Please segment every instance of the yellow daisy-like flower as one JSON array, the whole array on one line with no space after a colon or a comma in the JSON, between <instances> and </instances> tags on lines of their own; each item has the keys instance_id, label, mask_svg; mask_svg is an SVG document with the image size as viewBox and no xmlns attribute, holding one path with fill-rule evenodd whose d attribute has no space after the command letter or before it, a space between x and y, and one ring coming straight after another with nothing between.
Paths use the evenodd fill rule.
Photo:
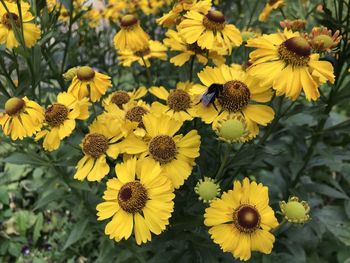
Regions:
<instances>
[{"instance_id":1,"label":"yellow daisy-like flower","mask_svg":"<svg viewBox=\"0 0 350 263\"><path fill-rule=\"evenodd\" d=\"M37 141L44 138L43 145L44 149L48 151L53 151L58 149L62 140L67 137L72 133L75 128L76 124L76 119L83 120L87 119L89 117L89 113L88 108L90 105L87 98L81 100L77 100L74 96L68 93L64 92L57 95L57 102L52 104L46 109L45 114L45 122L43 127L41 131L37 133L35 140Z\"/></svg>"},{"instance_id":2,"label":"yellow daisy-like flower","mask_svg":"<svg viewBox=\"0 0 350 263\"><path fill-rule=\"evenodd\" d=\"M169 91L162 87L154 87L150 88L149 92L158 98L162 100L166 101L166 106L158 102L154 102L152 105L152 112L157 113L165 114L176 120L183 122L189 120L193 120L194 117L196 117L194 107L194 100L193 96L189 92L193 85L193 83L189 82L178 82L176 89Z\"/></svg>"},{"instance_id":3,"label":"yellow daisy-like flower","mask_svg":"<svg viewBox=\"0 0 350 263\"><path fill-rule=\"evenodd\" d=\"M175 196L172 191L172 186L170 181L166 177L161 175L161 169L159 165L149 160L141 165L133 158L121 164L117 164L115 169L117 178L110 179L107 183L107 189L104 193L103 199L106 200L96 206L97 212L98 220L103 220L112 218L105 228L105 234L118 242L123 239L128 239L131 235L133 231L137 245L151 241L151 233L158 235L165 229L169 222L174 205L173 200Z\"/></svg>"},{"instance_id":4,"label":"yellow daisy-like flower","mask_svg":"<svg viewBox=\"0 0 350 263\"><path fill-rule=\"evenodd\" d=\"M230 66L224 65L215 68L207 67L197 75L204 85L194 85L191 92L199 98L203 102L196 104L196 109L197 113L205 123L210 124L214 122L217 118L221 119L226 118L228 113L240 113L244 120L251 134L257 134L258 128L257 124L265 126L273 120L274 116L274 112L272 108L266 105L256 103L264 103L270 101L273 94L269 86L262 86L258 80L250 76L240 68L235 65ZM205 103L210 95L209 104ZM215 90L217 95L213 96ZM225 115L220 117L220 113Z\"/></svg>"},{"instance_id":5,"label":"yellow daisy-like flower","mask_svg":"<svg viewBox=\"0 0 350 263\"><path fill-rule=\"evenodd\" d=\"M249 141L253 139L258 135L259 131L259 127L256 125L252 125L249 127L247 122L242 113L230 113L225 111L221 114L215 119L212 125L213 130L214 130L218 137L218 139L224 141L228 143L243 143Z\"/></svg>"},{"instance_id":6,"label":"yellow daisy-like flower","mask_svg":"<svg viewBox=\"0 0 350 263\"><path fill-rule=\"evenodd\" d=\"M242 38L239 30L232 24L228 24L223 14L220 11L212 10L205 15L195 11L191 11L186 14L184 19L178 27L179 33L189 45L190 44L197 43L200 48L204 49L213 50L217 50L217 48L223 48L231 52L232 48L236 46L240 46L242 43Z\"/></svg>"},{"instance_id":7,"label":"yellow daisy-like flower","mask_svg":"<svg viewBox=\"0 0 350 263\"><path fill-rule=\"evenodd\" d=\"M133 51L125 49L123 50L119 50L118 53L118 60L120 60L120 64L126 67L130 67L134 62L137 62L142 66L150 67L151 64L150 61L151 58L156 58L165 61L167 58L167 48L161 42L157 41L149 40L147 45L145 45L143 49L139 49L138 51Z\"/></svg>"},{"instance_id":8,"label":"yellow daisy-like flower","mask_svg":"<svg viewBox=\"0 0 350 263\"><path fill-rule=\"evenodd\" d=\"M116 105L121 109L124 107L122 106L128 103L128 102L137 100L143 97L147 94L148 91L146 87L143 86L139 88L130 92L127 92L122 90L116 91L112 93L103 101L103 105L105 109L109 107L108 106L112 104Z\"/></svg>"},{"instance_id":9,"label":"yellow daisy-like flower","mask_svg":"<svg viewBox=\"0 0 350 263\"><path fill-rule=\"evenodd\" d=\"M268 0L264 8L259 16L259 21L264 22L266 22L268 20L269 16L272 11L281 7L284 5L284 0Z\"/></svg>"},{"instance_id":10,"label":"yellow daisy-like flower","mask_svg":"<svg viewBox=\"0 0 350 263\"><path fill-rule=\"evenodd\" d=\"M23 35L25 46L29 48L34 46L38 39L40 38L41 32L40 28L38 26L31 22L34 18L29 9L30 8L29 4L22 3L21 8L22 21L20 18L20 13L16 3L7 2L6 7L0 2L0 44L6 44L6 48L12 49L19 46L20 43L17 41L14 30L13 31L13 26L17 27L18 29L23 28Z\"/></svg>"},{"instance_id":11,"label":"yellow daisy-like flower","mask_svg":"<svg viewBox=\"0 0 350 263\"><path fill-rule=\"evenodd\" d=\"M183 18L183 14L190 10L195 11L202 13L207 13L210 9L212 5L211 0L182 0L176 2L173 7L168 13L164 14L161 18L157 19L157 23L166 27L177 25L181 22Z\"/></svg>"},{"instance_id":12,"label":"yellow daisy-like flower","mask_svg":"<svg viewBox=\"0 0 350 263\"><path fill-rule=\"evenodd\" d=\"M238 180L234 182L233 190L223 193L220 199L215 200L210 203L210 207L205 210L205 219L204 224L210 227L209 232L214 242L220 245L221 249L225 252L231 252L235 258L246 261L250 259L252 251L258 251L266 254L270 254L272 250L275 237L269 231L275 228L279 225L274 213L269 204L268 188L255 182L250 182L248 178L244 178L242 185Z\"/></svg>"},{"instance_id":13,"label":"yellow daisy-like flower","mask_svg":"<svg viewBox=\"0 0 350 263\"><path fill-rule=\"evenodd\" d=\"M195 164L194 161L199 155L200 141L200 137L195 129L184 135L175 135L179 130L183 123L175 120L166 115L160 116L156 116L152 114L146 114L143 118L143 124L147 133L143 138L140 138L132 135L125 139L123 146L127 154L139 154L141 159L150 159L154 160L160 164L162 168L162 173L170 179L174 187L179 188L190 175Z\"/></svg>"},{"instance_id":14,"label":"yellow daisy-like flower","mask_svg":"<svg viewBox=\"0 0 350 263\"><path fill-rule=\"evenodd\" d=\"M89 133L84 138L80 146L81 146L84 156L78 163L76 167L76 172L74 176L75 179L82 181L86 179L89 181L100 181L110 172L110 168L106 161L107 156L115 160L122 151L120 147L120 141L124 138L124 134L121 129L121 124L118 118L113 120L104 116L99 117L89 127Z\"/></svg>"},{"instance_id":15,"label":"yellow daisy-like flower","mask_svg":"<svg viewBox=\"0 0 350 263\"><path fill-rule=\"evenodd\" d=\"M248 40L247 47L252 47L257 49L250 53L251 65L248 70L249 74L260 79L263 84L271 86L276 90L276 94L280 96L285 95L292 100L296 100L303 89L307 100L317 100L320 95L318 87L327 81L334 83L335 78L333 72L333 65L329 62L319 60L319 54L313 54L310 46L307 40L300 36L299 33L286 30L282 33L267 35L254 39Z\"/></svg>"},{"instance_id":16,"label":"yellow daisy-like flower","mask_svg":"<svg viewBox=\"0 0 350 263\"><path fill-rule=\"evenodd\" d=\"M126 15L121 18L120 22L121 30L116 34L114 38L114 42L115 48L122 51L126 49L133 51L138 51L147 48L148 44L149 37L146 32L143 31L138 20L136 16L132 15Z\"/></svg>"},{"instance_id":17,"label":"yellow daisy-like flower","mask_svg":"<svg viewBox=\"0 0 350 263\"><path fill-rule=\"evenodd\" d=\"M168 30L166 34L167 38L164 39L164 44L172 51L181 52L170 59L170 62L177 66L181 67L187 62L194 56L197 58L198 62L205 65L208 63L208 59L211 59L215 65L219 65L223 64L225 60L224 55L226 55L227 51L223 49L210 50L204 49L198 46L196 42L192 44L187 44L185 40L181 37L177 31L172 30Z\"/></svg>"},{"instance_id":18,"label":"yellow daisy-like flower","mask_svg":"<svg viewBox=\"0 0 350 263\"><path fill-rule=\"evenodd\" d=\"M11 137L12 140L20 139L21 140L25 137L31 136L41 129L44 119L44 109L40 105L35 102L30 100L27 97L21 98L14 97L7 100L5 104L5 111L0 113L0 124L2 127L4 134Z\"/></svg>"},{"instance_id":19,"label":"yellow daisy-like flower","mask_svg":"<svg viewBox=\"0 0 350 263\"><path fill-rule=\"evenodd\" d=\"M90 97L91 101L94 102L100 100L101 96L105 94L108 88L112 87L111 78L108 76L100 73L87 66L77 68L76 75L73 79L71 84L68 89L68 92L73 94L77 98L80 100L86 97Z\"/></svg>"}]
</instances>

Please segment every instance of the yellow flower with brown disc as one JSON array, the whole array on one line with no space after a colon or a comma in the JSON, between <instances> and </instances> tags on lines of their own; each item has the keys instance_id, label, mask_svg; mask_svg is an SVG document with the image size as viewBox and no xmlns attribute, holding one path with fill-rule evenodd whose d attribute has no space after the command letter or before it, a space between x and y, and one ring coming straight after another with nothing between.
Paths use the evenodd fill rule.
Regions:
<instances>
[{"instance_id":1,"label":"yellow flower with brown disc","mask_svg":"<svg viewBox=\"0 0 350 263\"><path fill-rule=\"evenodd\" d=\"M20 11L16 3L5 2L6 6L3 5L3 3L0 3L0 44L5 44L7 48L12 49L18 47L20 44L16 38L15 33L15 29L12 27L16 27L19 33L21 28L23 29L23 39L25 46L29 48L34 46L39 38L40 38L41 32L40 28L36 24L32 23L34 16L30 12L30 4L22 2Z\"/></svg>"},{"instance_id":2,"label":"yellow flower with brown disc","mask_svg":"<svg viewBox=\"0 0 350 263\"><path fill-rule=\"evenodd\" d=\"M132 51L127 49L122 50L118 50L118 56L119 64L123 65L125 67L130 67L133 63L138 62L138 64L145 67L149 67L151 66L150 59L154 58L159 59L165 61L167 58L167 47L162 44L161 42L157 41L149 40L148 42L143 48L136 51Z\"/></svg>"},{"instance_id":3,"label":"yellow flower with brown disc","mask_svg":"<svg viewBox=\"0 0 350 263\"><path fill-rule=\"evenodd\" d=\"M142 139L133 135L129 136L123 141L122 145L126 153L139 155L140 159L148 160L150 159L155 161L161 165L163 174L169 178L175 188L179 188L190 175L195 164L194 160L199 156L200 138L196 130L192 130L188 133L184 135L181 134L177 135L176 134L181 128L183 123L175 120L166 115L161 116L157 116L153 114L146 114L143 118L143 124L147 133Z\"/></svg>"},{"instance_id":4,"label":"yellow flower with brown disc","mask_svg":"<svg viewBox=\"0 0 350 263\"><path fill-rule=\"evenodd\" d=\"M269 204L268 188L255 182L250 182L248 178L244 178L242 185L238 180L234 182L233 190L223 193L220 199L213 200L205 211L204 219L204 224L210 227L209 232L214 242L220 245L221 249L225 252L231 252L234 257L246 261L250 259L252 251L258 251L267 254L271 253L275 239L274 235L269 232L279 225L274 213Z\"/></svg>"},{"instance_id":5,"label":"yellow flower with brown disc","mask_svg":"<svg viewBox=\"0 0 350 263\"><path fill-rule=\"evenodd\" d=\"M239 30L233 25L228 23L225 18L222 12L215 10L210 10L208 13L204 14L195 11L191 11L186 14L184 19L178 27L179 33L188 44L192 44L197 43L200 48L211 50L224 49L231 53L232 48L242 45L242 38Z\"/></svg>"},{"instance_id":6,"label":"yellow flower with brown disc","mask_svg":"<svg viewBox=\"0 0 350 263\"><path fill-rule=\"evenodd\" d=\"M196 112L194 108L194 104L195 98L189 92L193 85L193 83L189 82L178 82L176 89L168 91L163 87L150 87L149 92L158 98L162 100L166 101L166 105L156 102L152 103L152 112L156 114L165 114L176 120L183 122L193 120L194 117L196 117Z\"/></svg>"},{"instance_id":7,"label":"yellow flower with brown disc","mask_svg":"<svg viewBox=\"0 0 350 263\"><path fill-rule=\"evenodd\" d=\"M92 102L99 101L102 96L106 93L107 89L112 86L111 79L109 76L100 73L88 66L85 66L77 68L75 77L73 79L71 84L68 89L68 92L74 95L77 99L82 99L88 96Z\"/></svg>"},{"instance_id":8,"label":"yellow flower with brown disc","mask_svg":"<svg viewBox=\"0 0 350 263\"><path fill-rule=\"evenodd\" d=\"M223 65L219 67L207 67L197 75L204 85L194 85L191 91L197 98L198 102L195 108L198 114L206 124L212 124L218 118L226 118L225 115L229 114L241 114L240 118L244 117L244 122L251 134L257 134L258 130L258 124L265 126L273 120L274 116L274 112L271 107L262 104L270 101L273 94L270 86L262 86L258 80L250 76L238 66L234 65L231 66ZM220 117L220 113L224 115Z\"/></svg>"},{"instance_id":9,"label":"yellow flower with brown disc","mask_svg":"<svg viewBox=\"0 0 350 263\"><path fill-rule=\"evenodd\" d=\"M292 100L296 100L303 89L307 100L316 100L320 97L319 86L329 81L333 84L335 79L333 71L333 67L331 63L326 61L320 61L320 55L312 52L311 46L305 38L301 37L299 33L286 30L283 32L267 35L248 40L247 47L252 47L257 49L250 53L251 65L248 70L249 74L260 79L263 84L272 86L278 96L285 95Z\"/></svg>"},{"instance_id":10,"label":"yellow flower with brown disc","mask_svg":"<svg viewBox=\"0 0 350 263\"><path fill-rule=\"evenodd\" d=\"M40 132L38 132L35 138L36 142L43 138L43 146L45 150L49 151L53 151L58 149L62 140L70 135L74 130L76 126L76 120L85 120L89 117L89 113L88 108L91 104L89 102L87 98L81 100L77 100L74 96L68 93L64 92L57 95L57 102L52 104L46 109L45 114L45 122Z\"/></svg>"},{"instance_id":11,"label":"yellow flower with brown disc","mask_svg":"<svg viewBox=\"0 0 350 263\"><path fill-rule=\"evenodd\" d=\"M165 230L169 222L174 205L173 200L175 196L172 191L172 185L168 178L162 175L160 165L150 160L145 161L141 167L134 157L123 163L115 165L116 177L112 178L107 181L107 187L103 197L104 201L96 206L98 219L99 220L111 219L105 228L105 234L118 242L123 239L129 239L133 232L137 245L151 241L151 233L158 235Z\"/></svg>"},{"instance_id":12,"label":"yellow flower with brown disc","mask_svg":"<svg viewBox=\"0 0 350 263\"><path fill-rule=\"evenodd\" d=\"M12 97L7 100L5 104L5 111L0 113L0 124L2 127L4 134L11 137L12 140L22 139L33 135L40 130L43 124L44 118L44 109L38 104L34 101L30 100L26 97L21 98L17 97Z\"/></svg>"},{"instance_id":13,"label":"yellow flower with brown disc","mask_svg":"<svg viewBox=\"0 0 350 263\"><path fill-rule=\"evenodd\" d=\"M105 99L103 101L103 105L105 109L107 109L109 105L113 104L118 106L121 110L124 107L122 106L128 103L128 102L137 100L143 97L147 94L148 91L146 87L142 86L129 92L123 90L119 90L112 93Z\"/></svg>"},{"instance_id":14,"label":"yellow flower with brown disc","mask_svg":"<svg viewBox=\"0 0 350 263\"><path fill-rule=\"evenodd\" d=\"M171 58L170 61L172 63L176 66L180 67L195 57L200 63L206 65L211 59L214 64L218 66L224 64L225 60L224 56L227 55L227 50L223 49L210 50L204 49L198 46L197 42L191 44L187 44L185 40L181 37L177 31L171 30L167 30L166 37L163 41L166 46L172 51L179 52L179 53Z\"/></svg>"}]
</instances>

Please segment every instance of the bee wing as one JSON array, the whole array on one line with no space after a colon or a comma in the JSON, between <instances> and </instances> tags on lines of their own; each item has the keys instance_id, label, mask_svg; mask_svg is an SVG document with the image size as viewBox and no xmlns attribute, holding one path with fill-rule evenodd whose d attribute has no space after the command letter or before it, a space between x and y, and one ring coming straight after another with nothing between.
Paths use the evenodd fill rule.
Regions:
<instances>
[{"instance_id":1,"label":"bee wing","mask_svg":"<svg viewBox=\"0 0 350 263\"><path fill-rule=\"evenodd\" d=\"M204 106L209 106L212 102L215 97L215 92L210 92L210 94L207 90L207 92L203 94L202 98L202 102Z\"/></svg>"}]
</instances>

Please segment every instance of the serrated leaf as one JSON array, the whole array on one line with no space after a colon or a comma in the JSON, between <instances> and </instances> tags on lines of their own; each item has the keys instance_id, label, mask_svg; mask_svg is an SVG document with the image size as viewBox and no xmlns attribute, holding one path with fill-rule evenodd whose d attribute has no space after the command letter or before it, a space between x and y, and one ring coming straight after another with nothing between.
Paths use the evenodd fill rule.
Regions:
<instances>
[{"instance_id":1,"label":"serrated leaf","mask_svg":"<svg viewBox=\"0 0 350 263\"><path fill-rule=\"evenodd\" d=\"M77 222L71 232L63 248L63 250L67 249L70 246L79 240L83 237L84 230L85 230L88 224L88 219L84 219L84 220Z\"/></svg>"}]
</instances>

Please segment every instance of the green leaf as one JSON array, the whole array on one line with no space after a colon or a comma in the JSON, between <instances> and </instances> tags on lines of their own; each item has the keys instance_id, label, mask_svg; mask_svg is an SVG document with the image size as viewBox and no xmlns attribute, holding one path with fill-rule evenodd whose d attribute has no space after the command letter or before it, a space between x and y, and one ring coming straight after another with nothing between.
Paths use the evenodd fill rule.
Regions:
<instances>
[{"instance_id":1,"label":"green leaf","mask_svg":"<svg viewBox=\"0 0 350 263\"><path fill-rule=\"evenodd\" d=\"M42 230L43 226L44 219L42 213L39 213L37 217L37 219L34 227L33 234L33 240L35 243L39 239L41 230Z\"/></svg>"},{"instance_id":2,"label":"green leaf","mask_svg":"<svg viewBox=\"0 0 350 263\"><path fill-rule=\"evenodd\" d=\"M349 198L346 194L346 193L339 191L329 186L324 184L315 183L311 183L309 184L305 184L301 187L304 191L308 192L312 192L321 194L335 198L342 199L349 199Z\"/></svg>"},{"instance_id":3,"label":"green leaf","mask_svg":"<svg viewBox=\"0 0 350 263\"><path fill-rule=\"evenodd\" d=\"M59 200L64 200L66 195L65 191L62 189L53 189L49 191L38 200L33 210L36 210L40 208L45 206L50 203Z\"/></svg>"},{"instance_id":4,"label":"green leaf","mask_svg":"<svg viewBox=\"0 0 350 263\"><path fill-rule=\"evenodd\" d=\"M67 249L70 246L79 240L83 237L83 234L88 224L88 219L84 219L84 220L77 222L75 226L72 230L63 248L63 250Z\"/></svg>"},{"instance_id":5,"label":"green leaf","mask_svg":"<svg viewBox=\"0 0 350 263\"><path fill-rule=\"evenodd\" d=\"M0 186L0 203L4 204L8 204L9 203L9 199L7 190L6 186Z\"/></svg>"},{"instance_id":6,"label":"green leaf","mask_svg":"<svg viewBox=\"0 0 350 263\"><path fill-rule=\"evenodd\" d=\"M22 164L27 164L35 166L46 166L49 164L48 160L45 160L40 157L41 156L33 155L31 153L31 155L24 153L15 153L4 159L3 158L3 162L15 164L19 164L24 165Z\"/></svg>"},{"instance_id":7,"label":"green leaf","mask_svg":"<svg viewBox=\"0 0 350 263\"><path fill-rule=\"evenodd\" d=\"M350 224L349 220L346 216L342 208L334 206L326 206L321 209L315 211L314 216L316 218L321 222L324 224L328 231L332 233L337 239L345 244L345 245L350 246Z\"/></svg>"}]
</instances>

